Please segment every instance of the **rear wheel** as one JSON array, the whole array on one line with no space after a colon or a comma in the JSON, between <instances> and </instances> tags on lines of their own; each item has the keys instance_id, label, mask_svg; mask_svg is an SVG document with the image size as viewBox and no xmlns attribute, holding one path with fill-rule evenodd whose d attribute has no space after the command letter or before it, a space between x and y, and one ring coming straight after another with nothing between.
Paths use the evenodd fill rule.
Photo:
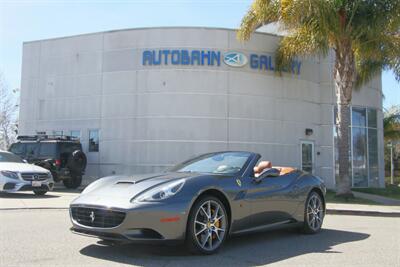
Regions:
<instances>
[{"instance_id":1,"label":"rear wheel","mask_svg":"<svg viewBox=\"0 0 400 267\"><path fill-rule=\"evenodd\" d=\"M40 196L45 195L47 192L48 191L42 190L33 190L34 194Z\"/></svg>"},{"instance_id":2,"label":"rear wheel","mask_svg":"<svg viewBox=\"0 0 400 267\"><path fill-rule=\"evenodd\" d=\"M228 222L228 218L225 207L219 199L211 196L207 196L198 200L192 208L189 216L186 240L187 245L191 252L206 254L213 254L221 247L225 240L228 233L229 224Z\"/></svg>"},{"instance_id":3,"label":"rear wheel","mask_svg":"<svg viewBox=\"0 0 400 267\"><path fill-rule=\"evenodd\" d=\"M305 207L304 216L303 232L309 234L313 234L319 232L321 229L324 217L324 207L323 202L321 197L318 193L314 192L311 192L308 197L306 203Z\"/></svg>"},{"instance_id":4,"label":"rear wheel","mask_svg":"<svg viewBox=\"0 0 400 267\"><path fill-rule=\"evenodd\" d=\"M63 180L63 183L65 187L71 189L75 189L79 187L81 185L82 181L82 175L75 174L71 174L71 177L68 179Z\"/></svg>"}]
</instances>

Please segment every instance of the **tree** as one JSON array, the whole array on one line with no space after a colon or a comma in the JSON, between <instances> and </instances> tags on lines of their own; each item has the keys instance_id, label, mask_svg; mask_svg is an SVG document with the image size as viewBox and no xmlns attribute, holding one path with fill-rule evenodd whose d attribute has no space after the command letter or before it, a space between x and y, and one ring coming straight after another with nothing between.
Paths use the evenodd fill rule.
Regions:
<instances>
[{"instance_id":1,"label":"tree","mask_svg":"<svg viewBox=\"0 0 400 267\"><path fill-rule=\"evenodd\" d=\"M7 149L12 142L14 141L16 133L16 115L17 107L16 103L13 98L11 93L8 89L4 80L2 73L0 71L0 149Z\"/></svg>"},{"instance_id":2,"label":"tree","mask_svg":"<svg viewBox=\"0 0 400 267\"><path fill-rule=\"evenodd\" d=\"M400 140L400 106L393 106L386 111L385 110L383 122L384 136L385 141L398 140Z\"/></svg>"},{"instance_id":3,"label":"tree","mask_svg":"<svg viewBox=\"0 0 400 267\"><path fill-rule=\"evenodd\" d=\"M390 170L392 162L394 163L394 171L398 170L399 163L400 131L400 106L395 106L395 105L385 110L384 114L383 123L384 136L385 146L385 156L384 154L385 162L385 169Z\"/></svg>"},{"instance_id":4,"label":"tree","mask_svg":"<svg viewBox=\"0 0 400 267\"><path fill-rule=\"evenodd\" d=\"M383 69L392 69L396 75L396 79L400 81L400 0L395 0L255 0L242 21L238 34L239 40L248 40L253 32L261 25L272 23L276 23L285 34L281 40L276 52L275 58L278 72L288 67L295 57L315 55L326 56L332 50L336 53L333 68L333 75L336 94L338 113L337 119L338 131L339 175L336 182L337 196L352 196L351 189L351 181L349 173L349 142L350 108L352 97L352 91L367 82Z\"/></svg>"}]
</instances>

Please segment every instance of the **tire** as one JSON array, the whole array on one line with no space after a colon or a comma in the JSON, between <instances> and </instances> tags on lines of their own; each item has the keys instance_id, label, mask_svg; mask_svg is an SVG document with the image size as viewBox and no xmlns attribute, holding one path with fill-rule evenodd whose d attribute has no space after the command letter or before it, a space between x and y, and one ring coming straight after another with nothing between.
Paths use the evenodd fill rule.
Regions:
<instances>
[{"instance_id":1,"label":"tire","mask_svg":"<svg viewBox=\"0 0 400 267\"><path fill-rule=\"evenodd\" d=\"M197 254L212 254L217 252L224 243L229 232L229 219L224 205L218 198L210 196L205 196L196 201L189 214L186 237L186 244L190 252Z\"/></svg>"},{"instance_id":2,"label":"tire","mask_svg":"<svg viewBox=\"0 0 400 267\"><path fill-rule=\"evenodd\" d=\"M76 173L82 174L86 167L87 161L86 155L80 150L77 150L73 152L72 153L68 158L66 166L71 172Z\"/></svg>"},{"instance_id":3,"label":"tire","mask_svg":"<svg viewBox=\"0 0 400 267\"><path fill-rule=\"evenodd\" d=\"M76 174L71 174L71 177L68 179L64 179L63 182L64 186L69 189L75 189L79 187L81 185L82 181L82 175Z\"/></svg>"},{"instance_id":4,"label":"tire","mask_svg":"<svg viewBox=\"0 0 400 267\"><path fill-rule=\"evenodd\" d=\"M46 194L48 192L44 190L33 190L34 194L38 196L42 196Z\"/></svg>"},{"instance_id":5,"label":"tire","mask_svg":"<svg viewBox=\"0 0 400 267\"><path fill-rule=\"evenodd\" d=\"M314 234L320 231L322 226L325 213L323 202L323 201L320 195L316 192L312 191L308 196L305 204L304 217L304 221L302 229L302 232L306 234Z\"/></svg>"}]
</instances>

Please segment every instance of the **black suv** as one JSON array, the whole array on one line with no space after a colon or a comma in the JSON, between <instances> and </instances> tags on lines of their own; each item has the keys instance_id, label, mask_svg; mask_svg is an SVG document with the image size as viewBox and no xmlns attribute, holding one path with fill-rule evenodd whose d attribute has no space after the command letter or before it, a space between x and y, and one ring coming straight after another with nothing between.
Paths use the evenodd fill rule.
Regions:
<instances>
[{"instance_id":1,"label":"black suv","mask_svg":"<svg viewBox=\"0 0 400 267\"><path fill-rule=\"evenodd\" d=\"M29 162L45 168L51 171L54 181L57 182L62 180L64 185L68 188L76 188L81 185L82 179L87 163L87 159L85 155L82 151L82 146L78 139L68 136L45 136L19 136L17 139L18 141L10 146L9 151L19 156Z\"/></svg>"}]
</instances>

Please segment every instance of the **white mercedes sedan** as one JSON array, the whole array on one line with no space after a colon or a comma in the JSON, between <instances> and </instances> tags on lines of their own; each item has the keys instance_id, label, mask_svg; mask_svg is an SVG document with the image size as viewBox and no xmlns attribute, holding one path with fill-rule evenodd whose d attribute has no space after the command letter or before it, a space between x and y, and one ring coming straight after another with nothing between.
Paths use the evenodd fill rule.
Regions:
<instances>
[{"instance_id":1,"label":"white mercedes sedan","mask_svg":"<svg viewBox=\"0 0 400 267\"><path fill-rule=\"evenodd\" d=\"M4 151L0 151L0 192L6 192L10 193L20 191L33 191L37 195L44 195L49 191L53 189L54 183L53 177L49 171L41 167L31 164L25 162L18 156L9 152Z\"/></svg>"}]
</instances>

